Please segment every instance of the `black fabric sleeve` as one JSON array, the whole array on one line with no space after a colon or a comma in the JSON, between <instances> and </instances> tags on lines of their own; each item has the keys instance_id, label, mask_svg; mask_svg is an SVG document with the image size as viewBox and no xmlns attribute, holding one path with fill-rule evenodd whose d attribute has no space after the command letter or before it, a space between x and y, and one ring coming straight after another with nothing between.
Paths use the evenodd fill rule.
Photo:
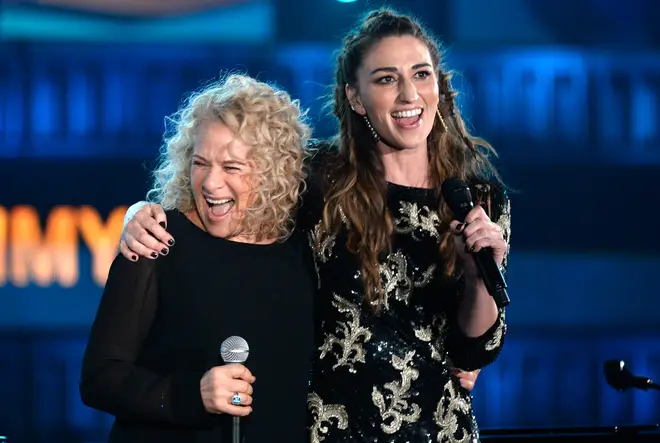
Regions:
<instances>
[{"instance_id":1,"label":"black fabric sleeve","mask_svg":"<svg viewBox=\"0 0 660 443\"><path fill-rule=\"evenodd\" d=\"M199 427L213 426L218 416L206 412L201 399L200 386L203 370L196 373L159 374L136 364L143 343L148 334L155 316L158 302L156 271L156 261L142 259L133 263L119 254L113 262L91 332L83 360L80 388L81 398L86 405L110 413L119 419L167 422L176 425L185 425Z\"/></svg>"},{"instance_id":2,"label":"black fabric sleeve","mask_svg":"<svg viewBox=\"0 0 660 443\"><path fill-rule=\"evenodd\" d=\"M484 367L496 360L502 348L507 329L505 315L507 311L503 308L499 308L497 320L485 333L478 337L467 337L458 324L457 318L458 302L452 308L448 316L449 323L447 340L446 344L448 353L453 364L463 370L470 371ZM484 204L491 219L502 228L503 235L508 247L510 243L511 228L510 221L510 201L505 190L499 187L493 187L489 197ZM506 279L509 254L508 248L501 269L503 275ZM464 281L462 278L459 282L459 300L464 291Z\"/></svg>"}]
</instances>

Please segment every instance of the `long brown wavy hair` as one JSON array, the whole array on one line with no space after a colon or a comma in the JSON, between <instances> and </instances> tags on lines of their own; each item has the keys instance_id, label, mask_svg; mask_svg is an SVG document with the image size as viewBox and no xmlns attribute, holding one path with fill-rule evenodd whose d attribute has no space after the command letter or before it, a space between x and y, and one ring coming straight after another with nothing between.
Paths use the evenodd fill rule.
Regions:
<instances>
[{"instance_id":1,"label":"long brown wavy hair","mask_svg":"<svg viewBox=\"0 0 660 443\"><path fill-rule=\"evenodd\" d=\"M485 140L472 136L468 131L455 102L457 94L450 86L451 74L442 64L441 47L415 19L386 8L369 12L347 36L337 57L336 80L330 105L334 115L339 121L339 133L336 141L340 151L326 166L325 200L322 220L324 234L316 237L319 246L327 235L334 235L347 226L347 249L359 257L366 300L379 306L382 299L380 260L381 254L389 252L394 229L392 216L387 207L387 185L383 164L375 142L364 119L351 109L345 90L346 85L357 87L357 72L364 58L374 45L384 38L394 36L413 36L425 44L430 52L438 80L440 99L438 107L439 114L427 139L431 186L438 189L445 178L459 177L468 182L499 179L497 172L487 156L496 153ZM450 276L457 272L458 257L448 228L443 234L439 248L445 263L445 275ZM438 193L438 213L447 226L452 219L450 211L442 202Z\"/></svg>"}]
</instances>

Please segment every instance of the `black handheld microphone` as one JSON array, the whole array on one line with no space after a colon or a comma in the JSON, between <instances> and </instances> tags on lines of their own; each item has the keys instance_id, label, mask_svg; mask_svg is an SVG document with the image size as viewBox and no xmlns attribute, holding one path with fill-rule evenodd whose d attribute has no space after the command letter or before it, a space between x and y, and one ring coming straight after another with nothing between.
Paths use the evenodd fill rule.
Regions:
<instances>
[{"instance_id":1,"label":"black handheld microphone","mask_svg":"<svg viewBox=\"0 0 660 443\"><path fill-rule=\"evenodd\" d=\"M243 364L247 359L249 355L249 347L247 342L242 337L236 336L231 336L223 341L220 350L220 354L222 359L225 364L230 364L234 363ZM240 430L240 416L232 416L232 443L241 443Z\"/></svg>"},{"instance_id":2,"label":"black handheld microphone","mask_svg":"<svg viewBox=\"0 0 660 443\"><path fill-rule=\"evenodd\" d=\"M491 248L484 248L473 254L480 275L483 280L488 291L495 301L498 308L506 307L510 302L507 291L507 285L501 272L494 260ZM458 178L449 178L442 183L442 194L445 201L454 214L455 219L462 222L473 207L474 205L470 189L466 183Z\"/></svg>"}]
</instances>

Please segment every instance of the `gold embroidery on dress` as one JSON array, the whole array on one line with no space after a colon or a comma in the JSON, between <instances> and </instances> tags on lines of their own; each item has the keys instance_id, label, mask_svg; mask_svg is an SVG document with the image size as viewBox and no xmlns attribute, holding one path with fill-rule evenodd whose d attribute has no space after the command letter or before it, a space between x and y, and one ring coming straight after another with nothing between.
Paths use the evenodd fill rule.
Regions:
<instances>
[{"instance_id":1,"label":"gold embroidery on dress","mask_svg":"<svg viewBox=\"0 0 660 443\"><path fill-rule=\"evenodd\" d=\"M496 222L496 223L502 230L503 237L507 245L507 250L505 254L503 259L502 266L506 266L508 259L509 248L510 244L511 230L511 207L510 200L507 199L503 207L500 215Z\"/></svg>"},{"instance_id":2,"label":"gold embroidery on dress","mask_svg":"<svg viewBox=\"0 0 660 443\"><path fill-rule=\"evenodd\" d=\"M443 361L442 351L441 350L438 343L429 343L429 345L431 352L431 358L436 361Z\"/></svg>"},{"instance_id":3,"label":"gold embroidery on dress","mask_svg":"<svg viewBox=\"0 0 660 443\"><path fill-rule=\"evenodd\" d=\"M429 327L425 327L415 328L414 331L415 336L422 341L426 342L430 342L432 339L432 329L429 325Z\"/></svg>"},{"instance_id":4,"label":"gold embroidery on dress","mask_svg":"<svg viewBox=\"0 0 660 443\"><path fill-rule=\"evenodd\" d=\"M439 361L443 360L442 356L443 350L442 342L443 338L442 333L442 329L439 328L440 334L438 334L438 338L434 341L433 328L430 326L426 327L422 327L416 328L414 330L415 337L424 342L429 342L430 355L433 360Z\"/></svg>"},{"instance_id":5,"label":"gold embroidery on dress","mask_svg":"<svg viewBox=\"0 0 660 443\"><path fill-rule=\"evenodd\" d=\"M384 296L383 299L383 306L386 311L389 307L389 299L392 297L407 304L412 290L412 282L407 274L408 264L406 258L400 251L393 254L389 254L386 261L380 265L382 287Z\"/></svg>"},{"instance_id":6,"label":"gold embroidery on dress","mask_svg":"<svg viewBox=\"0 0 660 443\"><path fill-rule=\"evenodd\" d=\"M424 287L430 283L434 276L436 269L437 266L435 264L431 264L427 270L422 273L421 279L414 282L414 286L418 288L420 288Z\"/></svg>"},{"instance_id":7,"label":"gold embroidery on dress","mask_svg":"<svg viewBox=\"0 0 660 443\"><path fill-rule=\"evenodd\" d=\"M401 380L391 382L384 384L384 388L392 393L389 395L390 403L387 407L385 396L374 386L372 392L372 400L374 405L378 407L382 418L381 428L385 434L393 434L398 431L404 422L412 423L417 421L420 416L421 410L420 406L414 403L408 403L409 394L408 392L411 386L411 382L417 379L419 375L418 370L411 366L412 359L416 351L409 351L403 359L395 355L392 356L392 366L396 369L401 372Z\"/></svg>"},{"instance_id":8,"label":"gold embroidery on dress","mask_svg":"<svg viewBox=\"0 0 660 443\"><path fill-rule=\"evenodd\" d=\"M437 239L441 239L439 229L442 223L437 212L430 209L426 206L419 208L417 204L403 201L400 201L399 213L403 216L394 220L394 225L396 232L404 234L411 234L415 240L422 240L417 237L415 230L419 229Z\"/></svg>"},{"instance_id":9,"label":"gold embroidery on dress","mask_svg":"<svg viewBox=\"0 0 660 443\"><path fill-rule=\"evenodd\" d=\"M494 333L494 335L485 345L486 351L492 351L498 348L502 344L502 340L504 335L505 324L505 310L500 308L498 319L498 325Z\"/></svg>"},{"instance_id":10,"label":"gold embroidery on dress","mask_svg":"<svg viewBox=\"0 0 660 443\"><path fill-rule=\"evenodd\" d=\"M393 298L406 304L408 304L414 287L420 288L426 286L432 279L436 269L436 264L431 264L422 274L420 278L416 278L413 271L411 276L408 275L409 264L406 258L402 252L399 251L388 255L384 263L380 263L381 282L384 296L382 303L385 310L389 309L389 298Z\"/></svg>"},{"instance_id":11,"label":"gold embroidery on dress","mask_svg":"<svg viewBox=\"0 0 660 443\"><path fill-rule=\"evenodd\" d=\"M414 331L415 337L424 342L429 342L430 355L433 360L439 361L443 361L444 349L444 343L446 331L446 318L444 313L434 316L433 326L421 327L415 328ZM434 326L438 332L434 340Z\"/></svg>"},{"instance_id":12,"label":"gold embroidery on dress","mask_svg":"<svg viewBox=\"0 0 660 443\"><path fill-rule=\"evenodd\" d=\"M335 235L324 235L322 225L322 221L319 221L314 228L314 230L309 234L310 240L310 245L314 251L318 261L325 263L331 258L333 248L335 245ZM322 237L324 238L318 245L317 243L318 239Z\"/></svg>"},{"instance_id":13,"label":"gold embroidery on dress","mask_svg":"<svg viewBox=\"0 0 660 443\"><path fill-rule=\"evenodd\" d=\"M346 314L347 320L338 323L335 331L337 335L327 334L323 344L319 349L321 352L320 359L323 359L329 352L337 358L337 363L331 368L334 370L341 366L347 366L350 372L355 372L354 364L358 362L365 363L365 352L363 344L370 340L372 334L370 330L360 325L360 310L357 304L352 303L345 299L333 293L334 299L331 304L342 314ZM336 344L342 350L337 354L331 352Z\"/></svg>"},{"instance_id":14,"label":"gold embroidery on dress","mask_svg":"<svg viewBox=\"0 0 660 443\"><path fill-rule=\"evenodd\" d=\"M329 430L328 426L332 419L336 420L336 427L339 429L346 429L348 425L348 416L344 406L337 404L324 405L322 400L315 392L310 392L307 399L308 408L313 418L314 422L310 428L310 439L311 443L319 443L324 440Z\"/></svg>"},{"instance_id":15,"label":"gold embroidery on dress","mask_svg":"<svg viewBox=\"0 0 660 443\"><path fill-rule=\"evenodd\" d=\"M470 407L468 403L457 391L454 385L454 381L450 378L445 385L443 395L436 408L434 415L435 424L440 428L437 437L437 443L467 443L470 439L471 435L470 430L462 427L459 430L459 414L469 419L471 415Z\"/></svg>"},{"instance_id":16,"label":"gold embroidery on dress","mask_svg":"<svg viewBox=\"0 0 660 443\"><path fill-rule=\"evenodd\" d=\"M314 268L316 272L318 290L321 286L320 269L319 262L324 263L328 262L332 255L332 250L335 244L336 235L324 235L325 233L322 228L322 221L319 221L312 231L308 234L309 244L314 254ZM323 240L317 245L317 240L322 237L323 235Z\"/></svg>"},{"instance_id":17,"label":"gold embroidery on dress","mask_svg":"<svg viewBox=\"0 0 660 443\"><path fill-rule=\"evenodd\" d=\"M434 317L434 326L437 331L437 339L430 343L431 355L431 359L438 361L444 361L446 357L446 353L444 347L444 345L448 329L446 320L446 316L443 312Z\"/></svg>"}]
</instances>

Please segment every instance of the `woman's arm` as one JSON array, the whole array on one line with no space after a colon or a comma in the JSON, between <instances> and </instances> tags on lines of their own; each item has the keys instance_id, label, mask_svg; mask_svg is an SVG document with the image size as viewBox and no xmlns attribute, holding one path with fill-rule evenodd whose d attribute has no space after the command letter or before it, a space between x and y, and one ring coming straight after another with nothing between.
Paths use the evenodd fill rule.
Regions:
<instances>
[{"instance_id":1,"label":"woman's arm","mask_svg":"<svg viewBox=\"0 0 660 443\"><path fill-rule=\"evenodd\" d=\"M167 255L170 247L174 245L174 238L166 231L167 225L167 218L165 212L159 204L150 204L144 200L130 206L124 218L124 227L121 234L120 243L120 252L127 259L135 262L141 257L155 259L162 255Z\"/></svg>"},{"instance_id":2,"label":"woman's arm","mask_svg":"<svg viewBox=\"0 0 660 443\"><path fill-rule=\"evenodd\" d=\"M119 254L113 262L84 355L80 385L80 392L83 402L88 406L105 411L119 418L162 421L181 425L202 426L214 424L217 416L207 413L204 407L200 391L200 380L208 368L202 368L196 373L159 374L136 364L142 345L150 330L157 308L157 285L155 275L155 262L150 260L131 262Z\"/></svg>"},{"instance_id":3,"label":"woman's arm","mask_svg":"<svg viewBox=\"0 0 660 443\"><path fill-rule=\"evenodd\" d=\"M506 332L505 308L498 308L473 265L466 264L464 276L461 280L460 299L455 313L450 313L451 318L447 346L451 358L457 367L466 370L473 370L488 365L496 359L503 345L503 338ZM460 232L466 231L463 248L469 249L476 244L475 251L483 247L493 247L495 261L498 262L505 278L508 265L510 234L510 202L504 190L496 189L491 195L487 209L494 222L481 223L482 229L473 229L479 225L475 222L473 227L461 227ZM465 220L471 220L469 216Z\"/></svg>"}]
</instances>

